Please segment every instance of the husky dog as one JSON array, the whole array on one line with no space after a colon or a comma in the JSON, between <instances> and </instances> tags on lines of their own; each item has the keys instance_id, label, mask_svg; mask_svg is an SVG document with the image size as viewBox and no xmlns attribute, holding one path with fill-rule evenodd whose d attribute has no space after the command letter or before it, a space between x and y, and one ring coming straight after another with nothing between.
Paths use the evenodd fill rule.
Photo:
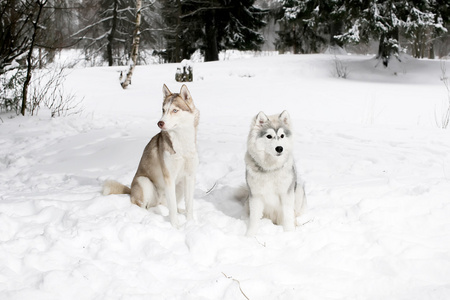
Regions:
<instances>
[{"instance_id":1,"label":"husky dog","mask_svg":"<svg viewBox=\"0 0 450 300\"><path fill-rule=\"evenodd\" d=\"M306 206L306 199L303 186L297 184L297 177L295 165L292 153L293 143L292 137L291 120L287 111L283 111L280 115L266 116L262 111L253 119L248 139L245 159L246 167L246 181L248 187L249 223L246 235L251 236L257 234L258 224L263 216L269 218L276 224L281 224L285 231L294 231L296 224L296 216L300 215Z\"/></svg>"},{"instance_id":2,"label":"husky dog","mask_svg":"<svg viewBox=\"0 0 450 300\"><path fill-rule=\"evenodd\" d=\"M183 85L179 93L172 93L164 84L163 89L164 100L162 107L162 116L157 124L161 131L151 139L145 148L136 173L131 184L131 189L115 181L106 181L104 185L103 194L131 194L131 202L143 208L147 208L162 204L166 204L169 210L169 214L171 225L178 228L177 204L184 196L187 220L193 220L193 200L196 170L198 165L198 157L196 141L197 129L199 121L199 112L196 108L187 87Z\"/></svg>"}]
</instances>

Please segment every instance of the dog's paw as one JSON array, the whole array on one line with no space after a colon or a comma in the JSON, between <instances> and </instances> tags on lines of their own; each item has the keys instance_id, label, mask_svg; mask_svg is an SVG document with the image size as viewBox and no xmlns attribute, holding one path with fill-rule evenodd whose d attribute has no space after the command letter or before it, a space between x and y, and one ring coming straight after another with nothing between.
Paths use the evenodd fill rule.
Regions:
<instances>
[{"instance_id":1,"label":"dog's paw","mask_svg":"<svg viewBox=\"0 0 450 300\"><path fill-rule=\"evenodd\" d=\"M295 231L295 224L291 223L293 224L285 224L283 227L284 231L286 232L290 232Z\"/></svg>"},{"instance_id":2,"label":"dog's paw","mask_svg":"<svg viewBox=\"0 0 450 300\"><path fill-rule=\"evenodd\" d=\"M187 222L191 223L196 221L195 220L194 217L192 213L188 213L186 216L186 218Z\"/></svg>"},{"instance_id":3,"label":"dog's paw","mask_svg":"<svg viewBox=\"0 0 450 300\"><path fill-rule=\"evenodd\" d=\"M254 228L248 228L245 235L248 237L255 237L257 232L258 231Z\"/></svg>"},{"instance_id":4,"label":"dog's paw","mask_svg":"<svg viewBox=\"0 0 450 300\"><path fill-rule=\"evenodd\" d=\"M180 229L180 226L179 221L177 217L171 217L170 220L170 222L173 228L178 229Z\"/></svg>"}]
</instances>

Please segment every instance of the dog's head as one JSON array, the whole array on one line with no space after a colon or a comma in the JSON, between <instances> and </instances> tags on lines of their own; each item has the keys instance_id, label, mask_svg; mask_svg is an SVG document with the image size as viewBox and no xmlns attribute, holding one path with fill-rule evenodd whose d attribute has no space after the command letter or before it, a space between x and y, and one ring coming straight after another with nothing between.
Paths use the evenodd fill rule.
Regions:
<instances>
[{"instance_id":1,"label":"dog's head","mask_svg":"<svg viewBox=\"0 0 450 300\"><path fill-rule=\"evenodd\" d=\"M192 126L196 127L198 124L199 113L194 104L190 93L186 85L182 86L179 93L173 93L169 90L165 84L163 86L163 94L164 98L162 108L162 116L157 124L160 129L166 131L173 130L187 126Z\"/></svg>"},{"instance_id":2,"label":"dog's head","mask_svg":"<svg viewBox=\"0 0 450 300\"><path fill-rule=\"evenodd\" d=\"M258 156L264 161L268 161L268 157L272 157L271 162L274 158L277 161L284 161L291 151L292 145L292 139L291 120L287 110L278 115L267 116L261 111L253 120L250 132L248 148L249 150L253 149Z\"/></svg>"}]
</instances>

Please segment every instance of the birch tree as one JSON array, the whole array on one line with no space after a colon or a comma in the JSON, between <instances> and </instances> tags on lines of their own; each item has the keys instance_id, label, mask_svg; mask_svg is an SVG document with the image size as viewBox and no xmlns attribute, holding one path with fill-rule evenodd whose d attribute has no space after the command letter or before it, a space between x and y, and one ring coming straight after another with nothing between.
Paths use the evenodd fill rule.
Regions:
<instances>
[{"instance_id":1,"label":"birch tree","mask_svg":"<svg viewBox=\"0 0 450 300\"><path fill-rule=\"evenodd\" d=\"M137 62L139 46L140 42L140 37L141 31L140 33L141 18L142 0L136 0L136 11L135 28L133 34L133 39L131 51L130 64L129 69L125 77L125 79L121 84L122 88L125 89L127 88L130 83L131 85L131 79Z\"/></svg>"},{"instance_id":2,"label":"birch tree","mask_svg":"<svg viewBox=\"0 0 450 300\"><path fill-rule=\"evenodd\" d=\"M80 21L80 25L78 30L72 36L81 40L88 58L94 60L99 57L103 59L107 62L109 66L118 65L125 65L128 63L132 42L132 34L135 28L136 16L135 10L136 0L95 0L88 1L84 16ZM153 21L157 19L155 11L156 7L155 0L142 0L140 14L141 12L140 37L144 44L149 46L156 43L155 35L153 30L156 26Z\"/></svg>"},{"instance_id":3,"label":"birch tree","mask_svg":"<svg viewBox=\"0 0 450 300\"><path fill-rule=\"evenodd\" d=\"M99 0L91 2L85 11L87 13L81 21L81 28L73 34L73 37L82 40L86 50L92 53L94 57L99 53L104 54L109 66L118 64L120 48L124 49L127 41L126 33L132 20L128 17L131 15L131 1L127 0Z\"/></svg>"}]
</instances>

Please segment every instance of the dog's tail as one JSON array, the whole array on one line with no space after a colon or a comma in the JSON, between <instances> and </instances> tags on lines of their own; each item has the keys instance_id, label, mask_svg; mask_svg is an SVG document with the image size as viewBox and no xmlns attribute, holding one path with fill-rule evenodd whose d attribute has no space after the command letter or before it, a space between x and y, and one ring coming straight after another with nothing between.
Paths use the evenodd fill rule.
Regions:
<instances>
[{"instance_id":1,"label":"dog's tail","mask_svg":"<svg viewBox=\"0 0 450 300\"><path fill-rule=\"evenodd\" d=\"M118 194L131 194L131 189L128 187L116 181L110 180L106 180L103 186L103 195Z\"/></svg>"},{"instance_id":2,"label":"dog's tail","mask_svg":"<svg viewBox=\"0 0 450 300\"><path fill-rule=\"evenodd\" d=\"M239 201L243 202L243 203L247 201L249 196L250 192L247 186L241 185L240 186L236 188L233 194L234 198Z\"/></svg>"}]
</instances>

